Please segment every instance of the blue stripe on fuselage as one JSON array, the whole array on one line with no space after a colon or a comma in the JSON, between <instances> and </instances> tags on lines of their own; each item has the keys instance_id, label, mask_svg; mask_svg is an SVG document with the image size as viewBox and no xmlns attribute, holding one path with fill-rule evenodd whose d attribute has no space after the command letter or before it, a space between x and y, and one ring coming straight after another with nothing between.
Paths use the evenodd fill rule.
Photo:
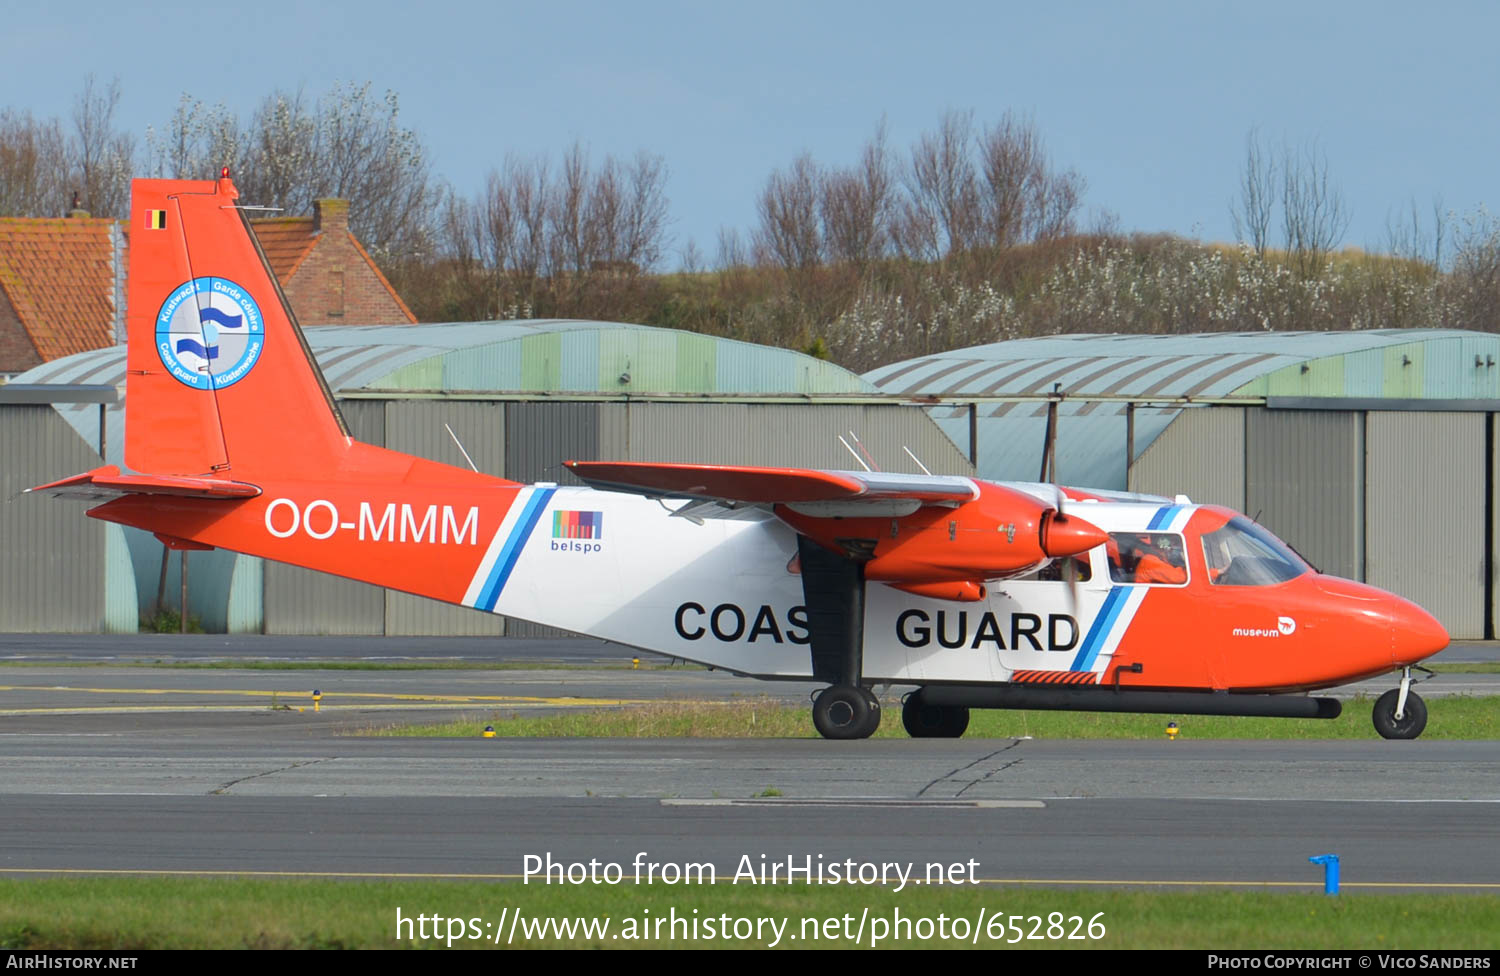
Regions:
<instances>
[{"instance_id":1,"label":"blue stripe on fuselage","mask_svg":"<svg viewBox=\"0 0 1500 976\"><path fill-rule=\"evenodd\" d=\"M1179 506L1167 506L1158 510L1151 520L1148 526L1148 531L1153 531L1164 529L1170 525L1178 510Z\"/></svg>"},{"instance_id":2,"label":"blue stripe on fuselage","mask_svg":"<svg viewBox=\"0 0 1500 976\"><path fill-rule=\"evenodd\" d=\"M556 489L534 490L504 545L479 596L476 607L492 612L524 547Z\"/></svg>"},{"instance_id":3,"label":"blue stripe on fuselage","mask_svg":"<svg viewBox=\"0 0 1500 976\"><path fill-rule=\"evenodd\" d=\"M1072 671L1090 671L1104 642L1128 599L1130 587L1116 586L1111 589L1093 623L1071 666Z\"/></svg>"}]
</instances>

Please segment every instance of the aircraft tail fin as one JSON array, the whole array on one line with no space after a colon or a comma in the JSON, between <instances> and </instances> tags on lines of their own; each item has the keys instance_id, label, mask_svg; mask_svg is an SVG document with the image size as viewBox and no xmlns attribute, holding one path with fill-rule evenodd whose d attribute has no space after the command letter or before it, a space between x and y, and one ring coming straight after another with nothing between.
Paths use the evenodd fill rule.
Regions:
<instances>
[{"instance_id":1,"label":"aircraft tail fin","mask_svg":"<svg viewBox=\"0 0 1500 976\"><path fill-rule=\"evenodd\" d=\"M292 312L238 202L238 193L227 173L214 181L138 180L133 182L130 227L125 463L137 472L253 480L294 473L303 477L332 473L352 441Z\"/></svg>"}]
</instances>

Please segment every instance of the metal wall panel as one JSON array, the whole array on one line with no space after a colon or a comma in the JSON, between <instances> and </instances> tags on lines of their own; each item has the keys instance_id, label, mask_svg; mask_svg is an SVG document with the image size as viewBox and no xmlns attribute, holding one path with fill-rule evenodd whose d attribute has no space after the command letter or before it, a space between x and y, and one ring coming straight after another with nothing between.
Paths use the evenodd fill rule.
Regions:
<instances>
[{"instance_id":1,"label":"metal wall panel","mask_svg":"<svg viewBox=\"0 0 1500 976\"><path fill-rule=\"evenodd\" d=\"M339 400L338 407L348 426L351 435L357 440L377 446L386 446L386 416L385 401L371 400Z\"/></svg>"},{"instance_id":2,"label":"metal wall panel","mask_svg":"<svg viewBox=\"0 0 1500 976\"><path fill-rule=\"evenodd\" d=\"M628 405L621 403L600 404L598 417L599 427L597 460L622 460L630 458L629 411Z\"/></svg>"},{"instance_id":3,"label":"metal wall panel","mask_svg":"<svg viewBox=\"0 0 1500 976\"><path fill-rule=\"evenodd\" d=\"M1245 407L1205 407L1184 410L1139 457L1131 469L1128 482L1129 490L1171 496L1186 494L1195 502L1221 504L1242 512L1245 506Z\"/></svg>"},{"instance_id":4,"label":"metal wall panel","mask_svg":"<svg viewBox=\"0 0 1500 976\"><path fill-rule=\"evenodd\" d=\"M84 516L86 505L43 497L19 495L24 489L77 474L101 464L99 457L49 405L0 406L0 532L0 630L19 632L98 632L106 622L106 544L104 524Z\"/></svg>"},{"instance_id":5,"label":"metal wall panel","mask_svg":"<svg viewBox=\"0 0 1500 976\"><path fill-rule=\"evenodd\" d=\"M583 402L538 403L523 402L507 404L505 410L505 478L525 483L542 481L577 486L578 482L562 465L563 460L598 458L600 404Z\"/></svg>"},{"instance_id":6,"label":"metal wall panel","mask_svg":"<svg viewBox=\"0 0 1500 976\"><path fill-rule=\"evenodd\" d=\"M384 588L270 561L265 561L264 578L265 634L287 634L378 635L384 630Z\"/></svg>"},{"instance_id":7,"label":"metal wall panel","mask_svg":"<svg viewBox=\"0 0 1500 976\"><path fill-rule=\"evenodd\" d=\"M385 593L384 588L267 560L263 568L264 588L264 632L268 634L322 634L373 635L383 633L385 625ZM385 406L383 401L345 400L338 403L351 433L356 439L383 447L385 438Z\"/></svg>"},{"instance_id":8,"label":"metal wall panel","mask_svg":"<svg viewBox=\"0 0 1500 976\"><path fill-rule=\"evenodd\" d=\"M505 407L500 403L476 401L408 400L384 401L384 445L389 449L468 469L468 464L445 428L445 423L457 435L479 471L496 476L505 476Z\"/></svg>"},{"instance_id":9,"label":"metal wall panel","mask_svg":"<svg viewBox=\"0 0 1500 976\"><path fill-rule=\"evenodd\" d=\"M1438 619L1455 639L1475 639L1483 637L1485 540L1482 530L1485 514L1485 414L1409 412L1371 412L1366 419L1366 578L1370 583L1417 602Z\"/></svg>"},{"instance_id":10,"label":"metal wall panel","mask_svg":"<svg viewBox=\"0 0 1500 976\"><path fill-rule=\"evenodd\" d=\"M1247 414L1245 453L1245 511L1283 539L1323 572L1351 579L1363 579L1363 414L1338 411L1274 411L1254 409Z\"/></svg>"},{"instance_id":11,"label":"metal wall panel","mask_svg":"<svg viewBox=\"0 0 1500 976\"><path fill-rule=\"evenodd\" d=\"M838 469L858 469L858 463L838 440L840 435L848 442L853 431L882 470L915 472L920 470L902 449L906 446L935 474L973 475L974 469L955 444L935 425L922 408L901 405L711 404L677 404L645 403L630 405L628 439L630 460L801 466Z\"/></svg>"},{"instance_id":12,"label":"metal wall panel","mask_svg":"<svg viewBox=\"0 0 1500 976\"><path fill-rule=\"evenodd\" d=\"M466 468L465 460L444 425L451 427L481 472L502 476L505 453L505 412L502 404L472 401L392 400L385 403L385 445L390 449ZM389 635L499 636L505 632L502 617L393 590L386 590L384 632Z\"/></svg>"}]
</instances>

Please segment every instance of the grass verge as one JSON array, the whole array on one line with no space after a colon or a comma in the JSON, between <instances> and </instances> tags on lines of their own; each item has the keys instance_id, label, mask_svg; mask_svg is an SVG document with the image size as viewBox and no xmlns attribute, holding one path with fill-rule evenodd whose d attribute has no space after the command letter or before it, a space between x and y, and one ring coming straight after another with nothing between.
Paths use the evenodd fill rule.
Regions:
<instances>
[{"instance_id":1,"label":"grass verge","mask_svg":"<svg viewBox=\"0 0 1500 976\"><path fill-rule=\"evenodd\" d=\"M499 712L488 718L374 728L366 731L373 735L445 737L478 737L486 725L493 725L497 737L708 738L815 738L808 709L772 699L742 699L725 702L665 702L605 709L576 710L544 715ZM1370 721L1371 699L1357 698L1345 702L1341 717L1331 720L1155 715L1009 710L973 710L966 738L1162 739L1168 721L1177 721L1182 739L1379 739ZM1427 700L1429 720L1423 739L1500 739L1500 697L1446 696ZM877 738L904 738L899 700L886 703Z\"/></svg>"},{"instance_id":2,"label":"grass verge","mask_svg":"<svg viewBox=\"0 0 1500 976\"><path fill-rule=\"evenodd\" d=\"M671 918L696 920L702 937L706 921L769 918L783 924L780 948L853 947L855 926L865 918L862 947L886 924L885 946L974 945L975 921L983 919L976 944L986 947L1018 939L1011 915L1020 929L1022 948L1232 948L1494 949L1500 940L1500 895L1406 894L1399 898L1345 892L1342 896L1254 891L1168 892L974 886L885 888L795 884L777 886L533 885L462 882L363 882L148 878L0 880L0 944L12 949L345 948L443 947L453 921L454 947L488 948L498 925L503 945L517 911L530 927L533 920L586 918L610 924L605 932L535 935L518 924L510 945L530 947L763 947L775 938L771 926L739 925L741 937L689 939L691 921L669 928ZM398 908L404 918L443 916L436 939L429 920L426 940L413 922L409 938L396 939ZM1054 933L1085 935L1081 939L1046 938L1052 912L1064 919ZM898 908L911 933L892 931ZM1104 927L1101 938L1086 938L1090 920ZM947 940L939 937L939 916L946 916Z\"/></svg>"}]
</instances>

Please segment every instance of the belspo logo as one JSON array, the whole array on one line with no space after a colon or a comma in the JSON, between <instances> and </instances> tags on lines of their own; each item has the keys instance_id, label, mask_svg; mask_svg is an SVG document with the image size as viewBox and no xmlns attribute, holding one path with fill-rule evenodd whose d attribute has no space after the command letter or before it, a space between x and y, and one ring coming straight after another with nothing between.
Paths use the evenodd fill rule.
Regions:
<instances>
[{"instance_id":1,"label":"belspo logo","mask_svg":"<svg viewBox=\"0 0 1500 976\"><path fill-rule=\"evenodd\" d=\"M589 553L601 551L603 513L599 511L578 511L558 510L554 512L551 551Z\"/></svg>"},{"instance_id":2,"label":"belspo logo","mask_svg":"<svg viewBox=\"0 0 1500 976\"><path fill-rule=\"evenodd\" d=\"M225 388L244 378L260 358L264 345L264 323L257 303L243 287L227 279L218 277L199 277L176 288L163 304L157 318L155 336L157 351L165 367L181 383L200 390Z\"/></svg>"}]
</instances>

